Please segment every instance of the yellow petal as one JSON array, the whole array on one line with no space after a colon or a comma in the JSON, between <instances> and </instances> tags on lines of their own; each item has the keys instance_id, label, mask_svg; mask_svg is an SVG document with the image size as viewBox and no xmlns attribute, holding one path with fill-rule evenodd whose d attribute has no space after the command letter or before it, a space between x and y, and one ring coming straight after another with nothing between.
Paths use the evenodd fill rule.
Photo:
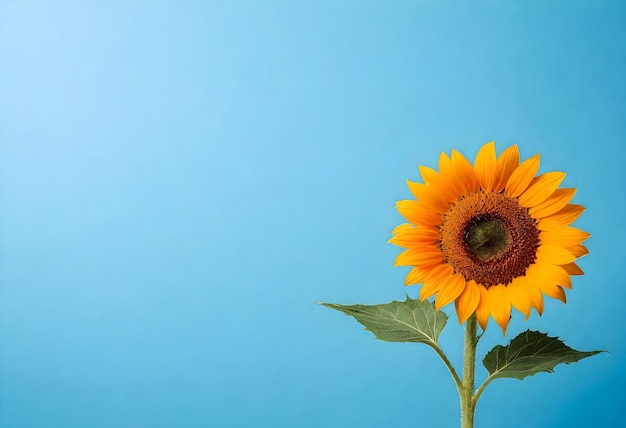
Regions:
<instances>
[{"instance_id":1,"label":"yellow petal","mask_svg":"<svg viewBox=\"0 0 626 428\"><path fill-rule=\"evenodd\" d=\"M545 201L554 193L565 177L565 173L559 172L549 172L536 177L531 183L525 192L520 196L519 201L520 205L526 207L533 207Z\"/></svg>"},{"instance_id":2,"label":"yellow petal","mask_svg":"<svg viewBox=\"0 0 626 428\"><path fill-rule=\"evenodd\" d=\"M455 193L454 187L448 186L448 180L445 173L441 169L439 174L431 168L424 166L420 166L419 169L423 179L426 184L435 188L442 198L449 202L453 202L457 200L459 195ZM448 165L444 169L449 170ZM446 155L443 152L442 155Z\"/></svg>"},{"instance_id":3,"label":"yellow petal","mask_svg":"<svg viewBox=\"0 0 626 428\"><path fill-rule=\"evenodd\" d=\"M556 284L570 289L572 288L572 284L570 274L561 266L552 265L551 269L552 269L556 278Z\"/></svg>"},{"instance_id":4,"label":"yellow petal","mask_svg":"<svg viewBox=\"0 0 626 428\"><path fill-rule=\"evenodd\" d=\"M491 310L491 313L494 319L500 326L504 335L506 334L506 330L510 319L511 309L511 303L505 286L500 284L489 288L489 298Z\"/></svg>"},{"instance_id":5,"label":"yellow petal","mask_svg":"<svg viewBox=\"0 0 626 428\"><path fill-rule=\"evenodd\" d=\"M587 248L584 245L580 244L579 245L571 246L572 247L567 247L567 250L571 252L576 258L582 257L588 254L589 252Z\"/></svg>"},{"instance_id":6,"label":"yellow petal","mask_svg":"<svg viewBox=\"0 0 626 428\"><path fill-rule=\"evenodd\" d=\"M435 302L436 309L438 310L455 300L463 291L465 287L466 282L463 276L459 274L454 274L446 281L442 285L440 290L437 295Z\"/></svg>"},{"instance_id":7,"label":"yellow petal","mask_svg":"<svg viewBox=\"0 0 626 428\"><path fill-rule=\"evenodd\" d=\"M495 142L491 141L483 146L479 151L474 162L474 169L480 185L484 190L489 191L493 189L496 176L496 159Z\"/></svg>"},{"instance_id":8,"label":"yellow petal","mask_svg":"<svg viewBox=\"0 0 626 428\"><path fill-rule=\"evenodd\" d=\"M491 312L491 308L489 300L490 295L485 287L481 285L477 285L480 293L480 299L476 309L476 316L477 320L483 331L485 332L488 321L489 316Z\"/></svg>"},{"instance_id":9,"label":"yellow petal","mask_svg":"<svg viewBox=\"0 0 626 428\"><path fill-rule=\"evenodd\" d=\"M449 202L456 202L459 197L467 193L467 184L468 176L471 183L473 179L478 187L478 182L472 167L458 152L453 151L453 156L451 160L445 153L441 153L439 160L440 180L438 183L438 187L445 199ZM469 171L467 168L469 165Z\"/></svg>"},{"instance_id":10,"label":"yellow petal","mask_svg":"<svg viewBox=\"0 0 626 428\"><path fill-rule=\"evenodd\" d=\"M537 260L550 264L561 265L573 262L576 258L573 254L564 248L560 246L551 244L543 244L538 247L536 252L536 256Z\"/></svg>"},{"instance_id":11,"label":"yellow petal","mask_svg":"<svg viewBox=\"0 0 626 428\"><path fill-rule=\"evenodd\" d=\"M526 190L536 174L539 167L539 156L538 154L521 163L512 174L505 187L505 195L511 198L517 197L523 193Z\"/></svg>"},{"instance_id":12,"label":"yellow petal","mask_svg":"<svg viewBox=\"0 0 626 428\"><path fill-rule=\"evenodd\" d=\"M584 273L582 270L576 263L573 262L568 264L560 266L570 275L584 275Z\"/></svg>"},{"instance_id":13,"label":"yellow petal","mask_svg":"<svg viewBox=\"0 0 626 428\"><path fill-rule=\"evenodd\" d=\"M464 322L473 314L477 307L480 300L480 292L477 284L472 280L466 282L465 288L455 302L455 306L459 323L460 325Z\"/></svg>"},{"instance_id":14,"label":"yellow petal","mask_svg":"<svg viewBox=\"0 0 626 428\"><path fill-rule=\"evenodd\" d=\"M549 216L544 217L539 220L537 227L540 230L548 230L557 229L568 226L576 220L582 213L585 209L584 207L576 204L569 204L557 212Z\"/></svg>"},{"instance_id":15,"label":"yellow petal","mask_svg":"<svg viewBox=\"0 0 626 428\"><path fill-rule=\"evenodd\" d=\"M421 250L411 249L404 251L397 256L393 267L402 266L429 266L434 264L443 262L445 258L444 254L436 247L432 246L431 247L425 248Z\"/></svg>"},{"instance_id":16,"label":"yellow petal","mask_svg":"<svg viewBox=\"0 0 626 428\"><path fill-rule=\"evenodd\" d=\"M432 269L429 267L417 266L412 268L410 272L407 275L405 279L405 286L423 283L425 279Z\"/></svg>"},{"instance_id":17,"label":"yellow petal","mask_svg":"<svg viewBox=\"0 0 626 428\"><path fill-rule=\"evenodd\" d=\"M579 244L589 238L590 234L574 227L565 227L567 228L556 229L545 231L541 231L539 236L542 243L559 245L565 247L571 246Z\"/></svg>"},{"instance_id":18,"label":"yellow petal","mask_svg":"<svg viewBox=\"0 0 626 428\"><path fill-rule=\"evenodd\" d=\"M392 236L400 233L403 231L411 229L415 229L415 226L408 223L404 223L399 225L392 230Z\"/></svg>"},{"instance_id":19,"label":"yellow petal","mask_svg":"<svg viewBox=\"0 0 626 428\"><path fill-rule=\"evenodd\" d=\"M570 276L561 266L542 262L539 260L527 268L527 275L531 276L537 280L535 284L541 286L546 283L551 283L564 286L571 289L572 285Z\"/></svg>"},{"instance_id":20,"label":"yellow petal","mask_svg":"<svg viewBox=\"0 0 626 428\"><path fill-rule=\"evenodd\" d=\"M548 216L557 212L567 205L577 191L573 188L561 188L563 189L558 189L547 199L543 202L529 209L530 215L537 219Z\"/></svg>"},{"instance_id":21,"label":"yellow petal","mask_svg":"<svg viewBox=\"0 0 626 428\"><path fill-rule=\"evenodd\" d=\"M446 213L450 208L450 204L443 198L441 194L435 186L412 182L407 179L407 184L411 192L417 200L422 202L430 209L438 213Z\"/></svg>"},{"instance_id":22,"label":"yellow petal","mask_svg":"<svg viewBox=\"0 0 626 428\"><path fill-rule=\"evenodd\" d=\"M438 243L441 238L440 233L437 229L420 227L421 228L409 228L401 230L400 232L395 234L388 242L405 248L419 247L425 244L431 244Z\"/></svg>"},{"instance_id":23,"label":"yellow petal","mask_svg":"<svg viewBox=\"0 0 626 428\"><path fill-rule=\"evenodd\" d=\"M429 273L425 279L420 291L420 300L424 301L423 300L437 293L445 282L449 280L453 273L453 268L448 264L442 264L437 266Z\"/></svg>"},{"instance_id":24,"label":"yellow petal","mask_svg":"<svg viewBox=\"0 0 626 428\"><path fill-rule=\"evenodd\" d=\"M451 161L450 157L444 152L441 152L440 155L438 162L439 171L441 172L442 171L449 168Z\"/></svg>"},{"instance_id":25,"label":"yellow petal","mask_svg":"<svg viewBox=\"0 0 626 428\"><path fill-rule=\"evenodd\" d=\"M424 204L414 200L402 200L396 202L396 208L400 213L403 216L410 222L416 225L427 227L430 226L437 226L441 224L443 220L441 216L426 206Z\"/></svg>"},{"instance_id":26,"label":"yellow petal","mask_svg":"<svg viewBox=\"0 0 626 428\"><path fill-rule=\"evenodd\" d=\"M442 195L448 202L450 204L456 203L461 195L461 188L458 184L459 179L455 173L452 174L448 173L441 175L441 180L439 189Z\"/></svg>"},{"instance_id":27,"label":"yellow petal","mask_svg":"<svg viewBox=\"0 0 626 428\"><path fill-rule=\"evenodd\" d=\"M493 190L499 192L503 190L511 175L519 165L519 152L517 146L513 145L502 152L502 153L496 162L496 178Z\"/></svg>"},{"instance_id":28,"label":"yellow petal","mask_svg":"<svg viewBox=\"0 0 626 428\"><path fill-rule=\"evenodd\" d=\"M422 165L418 167L424 183L428 184L437 183L439 179L438 177L438 173L433 169L429 167Z\"/></svg>"},{"instance_id":29,"label":"yellow petal","mask_svg":"<svg viewBox=\"0 0 626 428\"><path fill-rule=\"evenodd\" d=\"M478 191L480 186L474 170L472 166L466 158L459 152L453 149L452 152L452 168L457 177L456 186L459 195L466 195Z\"/></svg>"},{"instance_id":30,"label":"yellow petal","mask_svg":"<svg viewBox=\"0 0 626 428\"><path fill-rule=\"evenodd\" d=\"M562 287L558 285L548 282L544 282L540 287L541 292L550 297L561 301L566 304L566 296L564 291Z\"/></svg>"},{"instance_id":31,"label":"yellow petal","mask_svg":"<svg viewBox=\"0 0 626 428\"><path fill-rule=\"evenodd\" d=\"M527 269L526 276L526 280L522 283L525 289L531 305L537 312L541 316L543 312L544 307L543 296L539 289L539 283L541 280L541 278L536 278L530 274Z\"/></svg>"},{"instance_id":32,"label":"yellow petal","mask_svg":"<svg viewBox=\"0 0 626 428\"><path fill-rule=\"evenodd\" d=\"M528 319L530 312L530 300L528 295L524 284L526 280L524 277L516 277L507 287L507 289L512 306L525 315L525 319Z\"/></svg>"}]
</instances>

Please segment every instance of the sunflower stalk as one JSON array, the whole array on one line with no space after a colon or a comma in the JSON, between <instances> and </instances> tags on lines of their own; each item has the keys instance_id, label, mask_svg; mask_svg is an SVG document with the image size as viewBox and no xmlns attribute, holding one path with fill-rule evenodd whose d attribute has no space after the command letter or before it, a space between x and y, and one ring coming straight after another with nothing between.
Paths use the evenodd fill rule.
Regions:
<instances>
[{"instance_id":1,"label":"sunflower stalk","mask_svg":"<svg viewBox=\"0 0 626 428\"><path fill-rule=\"evenodd\" d=\"M463 378L459 391L461 408L461 428L474 428L475 401L474 396L475 372L475 359L477 340L477 323L475 313L466 321L466 326L464 343Z\"/></svg>"}]
</instances>

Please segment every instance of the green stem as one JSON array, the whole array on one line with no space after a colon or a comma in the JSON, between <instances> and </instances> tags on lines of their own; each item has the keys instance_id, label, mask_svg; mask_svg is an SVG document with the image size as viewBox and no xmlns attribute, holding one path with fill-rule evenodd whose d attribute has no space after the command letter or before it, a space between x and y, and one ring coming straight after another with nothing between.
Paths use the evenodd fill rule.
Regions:
<instances>
[{"instance_id":1,"label":"green stem","mask_svg":"<svg viewBox=\"0 0 626 428\"><path fill-rule=\"evenodd\" d=\"M461 392L462 383L456 372L454 368L446 356L436 343L430 346L435 350L448 369L452 376L458 391Z\"/></svg>"},{"instance_id":2,"label":"green stem","mask_svg":"<svg viewBox=\"0 0 626 428\"><path fill-rule=\"evenodd\" d=\"M474 428L474 415L476 402L473 395L475 378L475 358L477 339L477 326L475 313L466 321L466 327L464 343L463 378L461 386L459 390L461 409L461 428Z\"/></svg>"},{"instance_id":3,"label":"green stem","mask_svg":"<svg viewBox=\"0 0 626 428\"><path fill-rule=\"evenodd\" d=\"M474 405L475 407L480 397L484 390L487 386L494 378L490 376L485 380L477 390L475 395L474 396Z\"/></svg>"}]
</instances>

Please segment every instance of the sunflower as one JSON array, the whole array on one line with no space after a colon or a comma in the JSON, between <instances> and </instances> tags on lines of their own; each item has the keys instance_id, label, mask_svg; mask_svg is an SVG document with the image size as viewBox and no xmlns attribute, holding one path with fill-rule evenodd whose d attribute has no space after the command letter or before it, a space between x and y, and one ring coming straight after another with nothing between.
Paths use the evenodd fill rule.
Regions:
<instances>
[{"instance_id":1,"label":"sunflower","mask_svg":"<svg viewBox=\"0 0 626 428\"><path fill-rule=\"evenodd\" d=\"M532 307L541 315L544 307L543 295L566 302L565 288L572 289L571 275L584 274L574 260L589 253L582 243L591 234L570 226L584 210L582 206L569 203L577 189L559 187L565 176L563 172L550 172L536 176L539 166L539 154L520 163L517 146L508 147L497 159L494 142L489 142L480 149L473 165L459 152L452 150L451 158L443 152L439 159L439 172L424 166L419 167L424 183L406 182L415 199L398 201L396 207L409 223L400 225L393 230L390 242L406 249L396 257L395 266L412 266L404 285L421 284L420 300L436 295L435 306L439 309L454 301L459 323L464 323L474 312L481 327L484 331L491 315L505 333L514 307L528 318Z\"/></svg>"}]
</instances>

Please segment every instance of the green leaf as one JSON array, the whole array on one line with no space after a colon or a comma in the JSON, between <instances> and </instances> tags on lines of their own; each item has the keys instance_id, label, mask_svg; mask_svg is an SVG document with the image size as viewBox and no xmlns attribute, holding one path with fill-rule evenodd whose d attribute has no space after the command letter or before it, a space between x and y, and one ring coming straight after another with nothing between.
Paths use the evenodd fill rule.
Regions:
<instances>
[{"instance_id":1,"label":"green leaf","mask_svg":"<svg viewBox=\"0 0 626 428\"><path fill-rule=\"evenodd\" d=\"M488 352L483 360L483 364L488 371L491 379L500 378L513 378L522 379L540 372L553 372L554 367L561 363L569 364L597 354L604 351L597 351L583 352L575 350L567 346L556 337L550 337L546 334L529 330L515 337L507 347L499 345Z\"/></svg>"},{"instance_id":2,"label":"green leaf","mask_svg":"<svg viewBox=\"0 0 626 428\"><path fill-rule=\"evenodd\" d=\"M321 303L322 305L342 312L353 317L380 340L391 342L411 342L424 343L437 346L437 340L447 321L447 315L441 311L437 311L434 304L427 301L414 300L408 297L403 302L395 301L386 304L372 305L343 305L327 303Z\"/></svg>"}]
</instances>

